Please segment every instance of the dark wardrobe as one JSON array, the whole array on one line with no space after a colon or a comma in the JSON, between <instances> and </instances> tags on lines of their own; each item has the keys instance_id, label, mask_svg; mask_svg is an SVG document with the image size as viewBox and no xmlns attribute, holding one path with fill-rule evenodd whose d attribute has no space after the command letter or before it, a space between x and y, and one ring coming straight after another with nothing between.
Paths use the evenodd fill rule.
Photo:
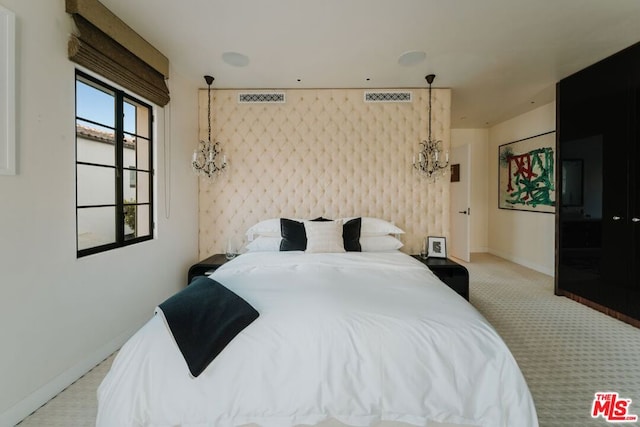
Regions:
<instances>
[{"instance_id":1,"label":"dark wardrobe","mask_svg":"<svg viewBox=\"0 0 640 427\"><path fill-rule=\"evenodd\" d=\"M556 234L556 294L567 296L640 327L640 70L640 42L560 81L557 85L557 142L558 164Z\"/></svg>"}]
</instances>

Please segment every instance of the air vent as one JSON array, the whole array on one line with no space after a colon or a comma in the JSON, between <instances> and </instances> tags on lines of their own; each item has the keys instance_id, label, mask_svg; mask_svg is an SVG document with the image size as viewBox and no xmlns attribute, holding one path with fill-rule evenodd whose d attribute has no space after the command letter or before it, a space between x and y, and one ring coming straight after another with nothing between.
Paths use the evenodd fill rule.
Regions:
<instances>
[{"instance_id":1,"label":"air vent","mask_svg":"<svg viewBox=\"0 0 640 427\"><path fill-rule=\"evenodd\" d=\"M240 93L238 96L238 103L286 103L285 92L271 92L267 93L261 92L255 92L253 93Z\"/></svg>"},{"instance_id":2,"label":"air vent","mask_svg":"<svg viewBox=\"0 0 640 427\"><path fill-rule=\"evenodd\" d=\"M390 91L364 91L364 102L412 102L412 92Z\"/></svg>"}]
</instances>

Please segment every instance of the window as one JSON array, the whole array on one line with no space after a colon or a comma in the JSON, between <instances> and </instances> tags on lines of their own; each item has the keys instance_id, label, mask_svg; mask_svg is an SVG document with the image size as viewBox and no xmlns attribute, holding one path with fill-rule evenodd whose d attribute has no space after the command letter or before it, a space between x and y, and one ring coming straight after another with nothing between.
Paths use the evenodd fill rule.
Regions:
<instances>
[{"instance_id":1,"label":"window","mask_svg":"<svg viewBox=\"0 0 640 427\"><path fill-rule=\"evenodd\" d=\"M80 71L76 71L76 208L77 230L77 256L80 257L151 239L153 235L152 107L120 90L114 88Z\"/></svg>"}]
</instances>

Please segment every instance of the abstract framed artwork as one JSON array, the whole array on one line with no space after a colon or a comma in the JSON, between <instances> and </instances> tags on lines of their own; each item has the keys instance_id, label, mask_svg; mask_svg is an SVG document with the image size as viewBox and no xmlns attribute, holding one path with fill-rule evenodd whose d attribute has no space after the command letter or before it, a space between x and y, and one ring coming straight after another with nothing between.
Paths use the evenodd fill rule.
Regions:
<instances>
[{"instance_id":1,"label":"abstract framed artwork","mask_svg":"<svg viewBox=\"0 0 640 427\"><path fill-rule=\"evenodd\" d=\"M555 171L555 130L505 144L499 146L498 160L499 168L498 178L499 176L498 200L500 209L518 210L547 213L555 213L556 207Z\"/></svg>"},{"instance_id":2,"label":"abstract framed artwork","mask_svg":"<svg viewBox=\"0 0 640 427\"><path fill-rule=\"evenodd\" d=\"M15 14L4 7L0 6L0 175L15 175L16 171L15 111Z\"/></svg>"},{"instance_id":3,"label":"abstract framed artwork","mask_svg":"<svg viewBox=\"0 0 640 427\"><path fill-rule=\"evenodd\" d=\"M446 238L442 237L428 236L427 239L427 257L440 258L447 258L446 242Z\"/></svg>"}]
</instances>

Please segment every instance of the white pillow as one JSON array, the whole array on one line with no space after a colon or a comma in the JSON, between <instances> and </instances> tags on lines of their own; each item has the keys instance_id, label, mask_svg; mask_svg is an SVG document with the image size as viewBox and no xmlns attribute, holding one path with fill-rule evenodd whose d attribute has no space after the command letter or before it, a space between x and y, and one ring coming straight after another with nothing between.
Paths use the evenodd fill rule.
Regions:
<instances>
[{"instance_id":1,"label":"white pillow","mask_svg":"<svg viewBox=\"0 0 640 427\"><path fill-rule=\"evenodd\" d=\"M404 234L404 230L387 221L381 219L370 217L362 217L361 222L361 229L360 236L382 236L390 234ZM343 221L346 222L349 220L358 217L352 217L348 218L344 218Z\"/></svg>"},{"instance_id":2,"label":"white pillow","mask_svg":"<svg viewBox=\"0 0 640 427\"><path fill-rule=\"evenodd\" d=\"M262 236L258 236L246 246L247 252L270 252L274 251L276 252L280 250L280 245L282 238L280 237Z\"/></svg>"},{"instance_id":3,"label":"white pillow","mask_svg":"<svg viewBox=\"0 0 640 427\"><path fill-rule=\"evenodd\" d=\"M305 231L307 239L307 246L305 252L314 253L328 253L345 252L343 238L343 224L341 220L329 221L324 222L316 221L304 221Z\"/></svg>"},{"instance_id":4,"label":"white pillow","mask_svg":"<svg viewBox=\"0 0 640 427\"><path fill-rule=\"evenodd\" d=\"M280 218L274 218L261 221L251 227L245 232L249 242L253 241L255 237L261 236L276 237L281 236L281 231ZM293 219L300 222L304 221L301 219Z\"/></svg>"},{"instance_id":5,"label":"white pillow","mask_svg":"<svg viewBox=\"0 0 640 427\"><path fill-rule=\"evenodd\" d=\"M389 235L383 236L361 236L360 239L361 248L362 252L376 252L398 250L404 245L401 241L394 237Z\"/></svg>"}]
</instances>

